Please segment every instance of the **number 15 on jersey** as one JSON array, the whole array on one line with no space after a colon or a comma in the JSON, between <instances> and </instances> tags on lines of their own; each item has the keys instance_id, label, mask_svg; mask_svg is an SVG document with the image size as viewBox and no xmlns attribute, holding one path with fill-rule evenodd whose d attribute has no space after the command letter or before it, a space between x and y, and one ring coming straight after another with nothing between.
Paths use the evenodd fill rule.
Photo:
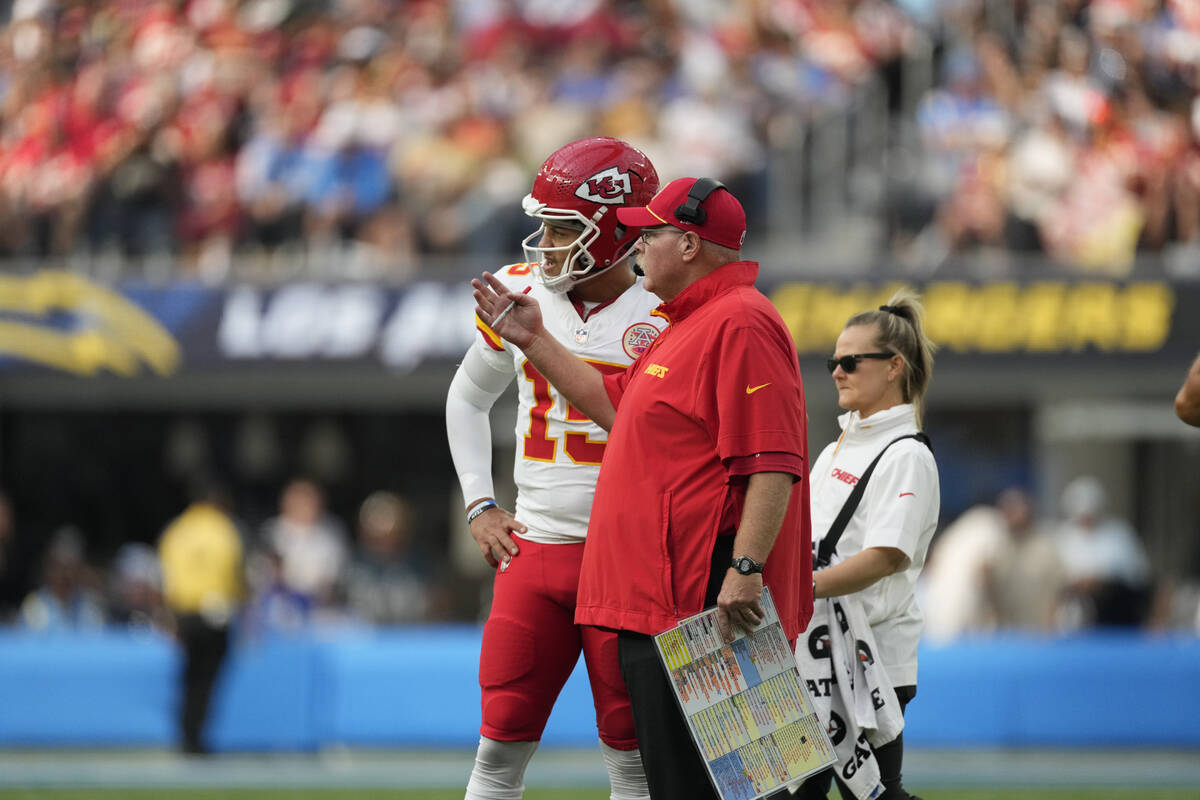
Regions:
<instances>
[{"instance_id":1,"label":"number 15 on jersey","mask_svg":"<svg viewBox=\"0 0 1200 800\"><path fill-rule=\"evenodd\" d=\"M533 396L528 433L524 436L523 457L534 461L552 462L556 460L560 432L565 455L575 464L598 466L602 461L606 439L592 438L590 431L568 430L564 421L556 421L551 414L559 396L544 376L528 361L524 361L521 368L524 379L530 382ZM589 422L589 417L566 402L565 423ZM586 361L604 374L611 374L624 371L625 366L590 360Z\"/></svg>"}]
</instances>

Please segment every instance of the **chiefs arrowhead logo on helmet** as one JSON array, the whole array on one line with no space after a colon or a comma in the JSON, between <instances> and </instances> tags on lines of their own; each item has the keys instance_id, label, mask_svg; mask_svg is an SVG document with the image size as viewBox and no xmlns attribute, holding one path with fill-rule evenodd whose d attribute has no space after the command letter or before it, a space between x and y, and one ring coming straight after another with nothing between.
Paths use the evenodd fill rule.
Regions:
<instances>
[{"instance_id":1,"label":"chiefs arrowhead logo on helmet","mask_svg":"<svg viewBox=\"0 0 1200 800\"><path fill-rule=\"evenodd\" d=\"M580 184L575 193L579 198L593 202L607 204L623 204L625 196L632 192L632 181L628 172L624 172L613 166L587 178Z\"/></svg>"}]
</instances>

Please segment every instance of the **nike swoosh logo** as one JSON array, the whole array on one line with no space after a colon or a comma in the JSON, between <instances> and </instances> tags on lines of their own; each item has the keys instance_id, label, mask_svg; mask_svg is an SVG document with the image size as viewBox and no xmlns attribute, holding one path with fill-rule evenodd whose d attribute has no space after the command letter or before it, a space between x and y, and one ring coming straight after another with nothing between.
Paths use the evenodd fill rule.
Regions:
<instances>
[{"instance_id":1,"label":"nike swoosh logo","mask_svg":"<svg viewBox=\"0 0 1200 800\"><path fill-rule=\"evenodd\" d=\"M899 495L899 498L903 498L907 496L915 496L913 492L904 492Z\"/></svg>"},{"instance_id":2,"label":"nike swoosh logo","mask_svg":"<svg viewBox=\"0 0 1200 800\"><path fill-rule=\"evenodd\" d=\"M752 387L748 385L745 390L747 395L752 394L757 391L772 384L769 382L756 386Z\"/></svg>"}]
</instances>

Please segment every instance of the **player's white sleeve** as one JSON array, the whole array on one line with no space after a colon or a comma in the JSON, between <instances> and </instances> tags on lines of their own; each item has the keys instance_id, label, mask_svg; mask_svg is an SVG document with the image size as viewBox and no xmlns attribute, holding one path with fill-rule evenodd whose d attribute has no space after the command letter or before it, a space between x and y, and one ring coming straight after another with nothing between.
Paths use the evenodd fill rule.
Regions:
<instances>
[{"instance_id":1,"label":"player's white sleeve","mask_svg":"<svg viewBox=\"0 0 1200 800\"><path fill-rule=\"evenodd\" d=\"M473 346L468 350L453 379L448 392L446 407L447 437L453 461L466 503L481 497L495 497L491 469L492 445L489 415L491 409L516 374L511 370L499 369L488 361L477 346Z\"/></svg>"}]
</instances>

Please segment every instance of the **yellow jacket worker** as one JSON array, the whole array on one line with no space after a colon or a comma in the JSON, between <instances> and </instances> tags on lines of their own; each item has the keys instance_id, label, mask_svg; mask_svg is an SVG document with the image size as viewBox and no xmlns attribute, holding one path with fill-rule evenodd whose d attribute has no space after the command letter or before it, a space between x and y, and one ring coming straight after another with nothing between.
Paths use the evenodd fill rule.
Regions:
<instances>
[{"instance_id":1,"label":"yellow jacket worker","mask_svg":"<svg viewBox=\"0 0 1200 800\"><path fill-rule=\"evenodd\" d=\"M243 549L239 532L228 512L223 493L219 489L208 488L201 491L191 505L165 528L159 543L165 601L176 617L178 638L184 652L182 683L183 697L179 718L182 750L190 755L208 752L203 740L203 729L214 684L228 648L229 623L242 597L242 565Z\"/></svg>"},{"instance_id":2,"label":"yellow jacket worker","mask_svg":"<svg viewBox=\"0 0 1200 800\"><path fill-rule=\"evenodd\" d=\"M242 546L238 531L227 513L217 506L205 501L190 506L165 529L159 544L159 552L162 563L165 601L176 614L203 614L212 618L228 620L241 597Z\"/></svg>"}]
</instances>

